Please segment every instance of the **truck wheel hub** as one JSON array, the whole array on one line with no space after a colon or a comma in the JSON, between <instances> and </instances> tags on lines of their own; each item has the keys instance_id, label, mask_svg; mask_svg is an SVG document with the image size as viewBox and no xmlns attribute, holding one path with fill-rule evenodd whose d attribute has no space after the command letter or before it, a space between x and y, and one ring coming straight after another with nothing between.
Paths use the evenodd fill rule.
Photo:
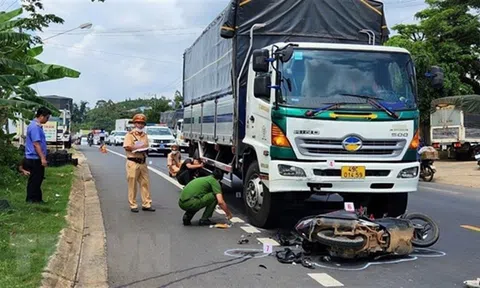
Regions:
<instances>
[{"instance_id":1,"label":"truck wheel hub","mask_svg":"<svg viewBox=\"0 0 480 288\"><path fill-rule=\"evenodd\" d=\"M246 201L248 206L255 211L256 211L260 210L263 203L263 187L260 179L258 176L253 178L248 182L247 186Z\"/></svg>"}]
</instances>

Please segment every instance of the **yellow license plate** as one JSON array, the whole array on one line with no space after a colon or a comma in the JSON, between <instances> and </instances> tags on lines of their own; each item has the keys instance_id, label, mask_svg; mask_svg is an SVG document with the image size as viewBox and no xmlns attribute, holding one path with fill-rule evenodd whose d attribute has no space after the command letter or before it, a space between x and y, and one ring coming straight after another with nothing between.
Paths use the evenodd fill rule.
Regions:
<instances>
[{"instance_id":1,"label":"yellow license plate","mask_svg":"<svg viewBox=\"0 0 480 288\"><path fill-rule=\"evenodd\" d=\"M346 179L364 179L366 175L366 170L364 166L345 166L341 168L341 178Z\"/></svg>"}]
</instances>

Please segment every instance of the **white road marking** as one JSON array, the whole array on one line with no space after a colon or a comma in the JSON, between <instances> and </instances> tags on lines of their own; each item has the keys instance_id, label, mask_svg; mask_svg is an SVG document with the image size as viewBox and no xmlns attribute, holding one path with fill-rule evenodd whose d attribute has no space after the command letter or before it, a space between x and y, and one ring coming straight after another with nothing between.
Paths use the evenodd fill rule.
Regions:
<instances>
[{"instance_id":1,"label":"white road marking","mask_svg":"<svg viewBox=\"0 0 480 288\"><path fill-rule=\"evenodd\" d=\"M264 244L271 244L273 246L280 246L280 244L276 241L274 239L268 238L257 238L258 241Z\"/></svg>"},{"instance_id":2,"label":"white road marking","mask_svg":"<svg viewBox=\"0 0 480 288\"><path fill-rule=\"evenodd\" d=\"M233 223L243 223L245 222L241 219L237 217L233 217L229 220Z\"/></svg>"},{"instance_id":3,"label":"white road marking","mask_svg":"<svg viewBox=\"0 0 480 288\"><path fill-rule=\"evenodd\" d=\"M423 189L436 191L450 194L457 195L462 194L459 192L448 190L442 189L420 185L419 188Z\"/></svg>"},{"instance_id":4,"label":"white road marking","mask_svg":"<svg viewBox=\"0 0 480 288\"><path fill-rule=\"evenodd\" d=\"M337 281L337 280L326 273L309 273L308 275L324 287L340 287L344 286L341 282Z\"/></svg>"},{"instance_id":5,"label":"white road marking","mask_svg":"<svg viewBox=\"0 0 480 288\"><path fill-rule=\"evenodd\" d=\"M177 187L181 189L183 189L183 185L180 184L175 180L170 177L164 173L152 167L148 166L148 169L153 172L162 177ZM107 149L107 151L121 157L125 159L127 158L126 156L117 152Z\"/></svg>"},{"instance_id":6,"label":"white road marking","mask_svg":"<svg viewBox=\"0 0 480 288\"><path fill-rule=\"evenodd\" d=\"M260 231L254 227L252 226L241 226L240 228L246 232L247 233L261 233L261 231Z\"/></svg>"}]
</instances>

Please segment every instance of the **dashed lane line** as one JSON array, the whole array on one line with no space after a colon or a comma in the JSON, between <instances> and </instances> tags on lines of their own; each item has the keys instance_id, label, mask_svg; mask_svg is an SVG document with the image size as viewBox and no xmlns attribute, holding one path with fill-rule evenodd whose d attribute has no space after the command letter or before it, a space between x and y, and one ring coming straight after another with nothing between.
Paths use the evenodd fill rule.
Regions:
<instances>
[{"instance_id":1,"label":"dashed lane line","mask_svg":"<svg viewBox=\"0 0 480 288\"><path fill-rule=\"evenodd\" d=\"M344 285L340 282L326 273L309 273L308 276L309 276L316 281L321 285L324 287L343 287Z\"/></svg>"},{"instance_id":2,"label":"dashed lane line","mask_svg":"<svg viewBox=\"0 0 480 288\"><path fill-rule=\"evenodd\" d=\"M162 177L177 187L181 189L183 189L184 186L180 184L164 173L150 166L148 166L148 169L153 172ZM107 149L107 151L121 157L125 159L127 158L126 156L117 152Z\"/></svg>"},{"instance_id":3,"label":"dashed lane line","mask_svg":"<svg viewBox=\"0 0 480 288\"><path fill-rule=\"evenodd\" d=\"M480 232L480 227L478 227L470 225L460 225L460 227L471 230L475 231Z\"/></svg>"},{"instance_id":4,"label":"dashed lane line","mask_svg":"<svg viewBox=\"0 0 480 288\"><path fill-rule=\"evenodd\" d=\"M276 241L274 239L268 238L257 238L257 240L263 244L269 244L273 246L280 246L280 244Z\"/></svg>"},{"instance_id":5,"label":"dashed lane line","mask_svg":"<svg viewBox=\"0 0 480 288\"><path fill-rule=\"evenodd\" d=\"M253 234L254 233L261 233L261 231L256 228L252 226L241 226L240 228L247 233Z\"/></svg>"}]
</instances>

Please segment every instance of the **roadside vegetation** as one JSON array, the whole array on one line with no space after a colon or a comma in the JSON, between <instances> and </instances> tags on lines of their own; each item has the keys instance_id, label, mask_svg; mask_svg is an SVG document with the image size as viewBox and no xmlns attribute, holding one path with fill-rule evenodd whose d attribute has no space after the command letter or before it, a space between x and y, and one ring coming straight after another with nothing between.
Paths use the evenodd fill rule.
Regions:
<instances>
[{"instance_id":1,"label":"roadside vegetation","mask_svg":"<svg viewBox=\"0 0 480 288\"><path fill-rule=\"evenodd\" d=\"M23 0L22 8L6 11L0 11L0 203L0 287L38 287L41 279L41 273L55 249L59 232L65 225L65 214L73 177L73 165L55 168L47 168L45 180L42 187L46 204L25 204L26 190L26 177L19 174L17 168L23 156L18 148L12 144L13 132L8 130L8 120L16 121L21 117L27 121L33 118L35 110L42 106L50 107L55 114L59 114L57 110L40 98L32 85L42 82L67 78L79 78L80 72L58 65L44 63L37 59L43 51L42 40L34 34L54 23L63 24L63 19L55 15L42 13L43 6L41 0Z\"/></svg>"},{"instance_id":2,"label":"roadside vegetation","mask_svg":"<svg viewBox=\"0 0 480 288\"><path fill-rule=\"evenodd\" d=\"M59 234L66 224L66 210L73 179L73 165L46 169L46 178L43 185L43 197L47 204L26 204L25 198L26 177L18 176L7 185L0 187L0 199L8 199L12 209L0 213L0 287L39 287L42 278L41 274L48 261L49 257L54 253Z\"/></svg>"}]
</instances>

